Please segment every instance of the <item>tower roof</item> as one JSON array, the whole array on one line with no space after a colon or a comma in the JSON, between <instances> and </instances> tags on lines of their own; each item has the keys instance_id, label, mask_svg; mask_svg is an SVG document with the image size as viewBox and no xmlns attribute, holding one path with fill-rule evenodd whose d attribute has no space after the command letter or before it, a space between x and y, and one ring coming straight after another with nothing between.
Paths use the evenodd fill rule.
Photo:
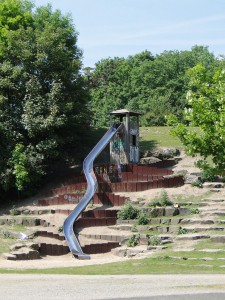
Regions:
<instances>
[{"instance_id":1,"label":"tower roof","mask_svg":"<svg viewBox=\"0 0 225 300\"><path fill-rule=\"evenodd\" d=\"M127 114L131 116L136 116L141 115L141 113L132 111L125 109L121 109L119 110L118 110L110 112L110 115L113 115L126 116Z\"/></svg>"}]
</instances>

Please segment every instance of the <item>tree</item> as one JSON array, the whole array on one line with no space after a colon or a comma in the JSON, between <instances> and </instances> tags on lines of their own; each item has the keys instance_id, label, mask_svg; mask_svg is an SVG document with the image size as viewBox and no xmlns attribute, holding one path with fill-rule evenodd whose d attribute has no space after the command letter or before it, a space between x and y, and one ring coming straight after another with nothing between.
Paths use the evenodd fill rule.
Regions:
<instances>
[{"instance_id":1,"label":"tree","mask_svg":"<svg viewBox=\"0 0 225 300\"><path fill-rule=\"evenodd\" d=\"M77 33L72 23L70 15L62 15L59 9L53 12L50 5L43 7L35 8L31 2L24 0L0 0L0 155L0 187L6 190L15 186L16 182L15 171L18 179L18 172L24 175L24 180L19 181L19 189L22 190L31 184L35 184L49 169L58 160L71 161L82 144L83 137L88 129L90 119L88 107L89 95L80 71L82 63L82 53L77 46ZM18 158L23 158L23 164L18 163ZM29 180L26 178L29 173Z\"/></svg>"},{"instance_id":2,"label":"tree","mask_svg":"<svg viewBox=\"0 0 225 300\"><path fill-rule=\"evenodd\" d=\"M165 51L159 55L153 56L150 52L146 51L137 54L126 58L105 59L96 64L96 68L92 74L93 85L91 91L93 113L96 114L97 126L107 126L109 123L108 116L110 111L126 107L132 110L136 110L142 113L141 124L145 126L162 125L166 124L165 116L172 112L182 121L182 111L186 105L186 93L188 89L188 78L186 74L187 70L193 67L198 63L202 63L207 69L214 68L215 62L215 56L209 52L207 47L199 46L195 46L189 51Z\"/></svg>"},{"instance_id":3,"label":"tree","mask_svg":"<svg viewBox=\"0 0 225 300\"><path fill-rule=\"evenodd\" d=\"M177 118L173 116L169 116L169 124L173 126L173 133L177 135L184 145L189 155L194 155L199 154L203 158L198 162L198 166L204 170L209 170L215 174L220 174L224 176L225 164L225 81L225 69L221 68L216 70L207 71L202 65L198 65L189 71L190 81L190 90L187 94L187 101L189 106L184 113L184 117L188 125L183 124L178 122ZM210 156L214 166L210 166L207 160ZM199 130L193 130L193 127L197 127Z\"/></svg>"}]
</instances>

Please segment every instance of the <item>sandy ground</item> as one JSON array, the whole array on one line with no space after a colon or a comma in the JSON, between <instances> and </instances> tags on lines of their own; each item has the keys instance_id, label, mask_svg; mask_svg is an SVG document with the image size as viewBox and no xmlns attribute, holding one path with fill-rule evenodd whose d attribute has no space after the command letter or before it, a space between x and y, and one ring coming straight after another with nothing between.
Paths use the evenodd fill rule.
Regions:
<instances>
[{"instance_id":1,"label":"sandy ground","mask_svg":"<svg viewBox=\"0 0 225 300\"><path fill-rule=\"evenodd\" d=\"M64 267L72 267L90 265L110 263L113 262L125 261L129 258L123 258L116 256L111 253L104 254L99 254L91 255L91 260L80 260L76 259L70 254L65 255L56 257L48 256L44 257L40 260L20 261L10 261L3 259L5 258L0 257L0 268L19 269L45 268ZM192 187L189 183L177 188L172 188L166 189L169 196L177 195L198 196L203 195L207 193L207 189L201 189L196 187ZM183 153L181 154L182 160L172 169L177 172L184 170L188 171L189 173L196 172L200 171L194 167L194 163L195 159L188 157ZM124 193L124 195L129 196L131 200L136 200L141 198L147 200L152 199L160 194L161 189L154 189L135 193ZM140 256L135 257L139 259L152 254L143 254Z\"/></svg>"}]
</instances>

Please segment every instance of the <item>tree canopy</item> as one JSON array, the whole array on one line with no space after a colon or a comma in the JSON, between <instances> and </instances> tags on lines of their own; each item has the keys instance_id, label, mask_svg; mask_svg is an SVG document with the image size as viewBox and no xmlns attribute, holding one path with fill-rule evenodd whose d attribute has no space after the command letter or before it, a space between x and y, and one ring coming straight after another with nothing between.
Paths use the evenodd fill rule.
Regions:
<instances>
[{"instance_id":1,"label":"tree canopy","mask_svg":"<svg viewBox=\"0 0 225 300\"><path fill-rule=\"evenodd\" d=\"M206 68L199 64L189 71L190 81L190 89L187 94L187 100L189 107L185 109L184 116L187 125L179 122L175 116L169 116L168 120L169 124L173 126L173 133L178 136L186 148L189 155L199 155L203 158L198 161L198 166L204 170L215 175L221 174L220 175L224 176L225 164L225 83L225 70L222 64L214 70L209 71ZM213 165L212 167L207 159L207 158L211 158ZM193 130L193 127L197 127L199 130Z\"/></svg>"},{"instance_id":2,"label":"tree canopy","mask_svg":"<svg viewBox=\"0 0 225 300\"><path fill-rule=\"evenodd\" d=\"M193 67L200 62L206 69L210 69L215 64L216 60L213 54L209 52L207 47L201 46L195 46L189 51L164 51L163 53L153 56L148 50L127 58L113 58L104 59L97 63L94 71L92 74L92 86L91 90L92 102L92 108L95 115L97 126L106 126L109 122L108 118L109 112L116 109L127 108L141 112L143 115L141 121L142 125L146 126L159 125L165 125L166 121L165 116L169 113L173 112L181 121L183 110L186 105L186 93L188 89L188 77L186 73L188 69Z\"/></svg>"},{"instance_id":3,"label":"tree canopy","mask_svg":"<svg viewBox=\"0 0 225 300\"><path fill-rule=\"evenodd\" d=\"M32 2L24 0L0 0L0 154L0 187L5 191L15 186L20 190L25 189L28 184L35 184L56 160L60 159L69 160L82 143L82 139L86 129L88 129L88 120L89 116L88 103L89 97L81 72L82 51L77 47L77 33L69 15L62 15L59 10L53 11L50 5L37 8L33 6Z\"/></svg>"}]
</instances>

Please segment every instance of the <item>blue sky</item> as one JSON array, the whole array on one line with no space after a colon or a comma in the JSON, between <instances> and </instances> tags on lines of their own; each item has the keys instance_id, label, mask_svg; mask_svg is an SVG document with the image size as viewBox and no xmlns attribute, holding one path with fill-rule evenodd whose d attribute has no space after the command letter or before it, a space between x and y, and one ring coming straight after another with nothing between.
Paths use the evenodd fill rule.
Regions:
<instances>
[{"instance_id":1,"label":"blue sky","mask_svg":"<svg viewBox=\"0 0 225 300\"><path fill-rule=\"evenodd\" d=\"M147 50L154 54L158 54L166 50L190 50L192 46L197 45L209 46L209 50L217 56L221 55L225 55L225 0L34 0L36 6L45 5L50 2L53 9L60 9L63 14L70 13L72 17L76 30L79 32L78 45L83 51L83 63L84 67L94 67L95 63L104 58L125 57Z\"/></svg>"}]
</instances>

